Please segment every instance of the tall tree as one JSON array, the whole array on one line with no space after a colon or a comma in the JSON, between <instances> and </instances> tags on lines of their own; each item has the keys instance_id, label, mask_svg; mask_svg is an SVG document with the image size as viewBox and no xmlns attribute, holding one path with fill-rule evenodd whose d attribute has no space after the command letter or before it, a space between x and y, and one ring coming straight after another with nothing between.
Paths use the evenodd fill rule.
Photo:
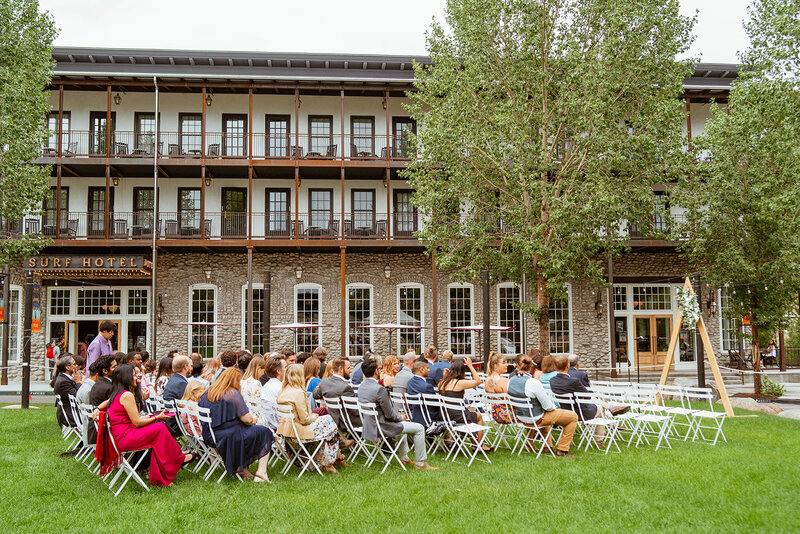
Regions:
<instances>
[{"instance_id":1,"label":"tall tree","mask_svg":"<svg viewBox=\"0 0 800 534\"><path fill-rule=\"evenodd\" d=\"M786 313L796 305L800 279L800 110L800 3L796 0L756 0L749 6L750 21L744 24L751 41L750 48L740 56L743 63L739 77L732 87L727 108L714 109L702 136L696 138L695 149L705 161L695 166L695 171L679 184L675 201L689 209L685 231L689 238L683 249L690 261L717 287L729 286L731 317L749 317L753 340L752 346L754 367L757 372L760 366L758 331L777 329L784 324ZM756 373L754 382L756 393L760 391L760 378Z\"/></svg>"},{"instance_id":2,"label":"tall tree","mask_svg":"<svg viewBox=\"0 0 800 534\"><path fill-rule=\"evenodd\" d=\"M445 18L450 30L435 22L426 38L432 66L415 65L416 91L410 94L409 110L420 126L416 139L421 160L410 164L406 172L415 190L414 200L427 222L418 235L428 243L441 267L452 270L456 278L475 279L482 268L491 268L494 279L514 279L524 272L538 281L538 302L528 310L538 316L538 346L549 353L549 299L563 297L564 282L584 277L602 285L606 253L619 254L626 244L625 222L648 224L654 209L653 183L671 181L687 165L680 96L692 65L675 59L690 46L693 19L679 15L678 0L448 0Z\"/></svg>"},{"instance_id":3,"label":"tall tree","mask_svg":"<svg viewBox=\"0 0 800 534\"><path fill-rule=\"evenodd\" d=\"M0 265L36 252L49 241L40 235L23 235L12 225L26 214L38 212L49 189L51 170L50 166L35 165L31 162L40 155L46 133L45 117L50 110L46 88L51 79L53 69L52 44L57 33L51 16L46 12L40 14L37 0L0 0L0 224Z\"/></svg>"}]
</instances>

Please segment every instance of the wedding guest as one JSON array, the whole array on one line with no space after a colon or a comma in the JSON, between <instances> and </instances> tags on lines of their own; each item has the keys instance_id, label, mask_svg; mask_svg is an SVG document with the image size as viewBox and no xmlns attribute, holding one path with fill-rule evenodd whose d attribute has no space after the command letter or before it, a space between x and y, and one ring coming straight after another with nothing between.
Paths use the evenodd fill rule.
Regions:
<instances>
[{"instance_id":1,"label":"wedding guest","mask_svg":"<svg viewBox=\"0 0 800 534\"><path fill-rule=\"evenodd\" d=\"M509 379L503 376L507 371L508 365L506 357L504 355L492 352L489 359L489 374L486 379L485 384L485 392L491 394L500 394L508 392L508 387ZM511 424L513 421L507 404L498 404L492 403L492 416L495 421L500 424Z\"/></svg>"},{"instance_id":2,"label":"wedding guest","mask_svg":"<svg viewBox=\"0 0 800 534\"><path fill-rule=\"evenodd\" d=\"M154 388L157 396L162 396L166 385L173 373L172 369L173 357L167 356L159 361L158 369Z\"/></svg>"},{"instance_id":3,"label":"wedding guest","mask_svg":"<svg viewBox=\"0 0 800 534\"><path fill-rule=\"evenodd\" d=\"M323 378L327 367L326 360L327 362L328 353L326 349L320 346L313 351L312 356L316 358L320 361L320 377Z\"/></svg>"},{"instance_id":4,"label":"wedding guest","mask_svg":"<svg viewBox=\"0 0 800 534\"><path fill-rule=\"evenodd\" d=\"M89 366L101 356L114 353L110 340L115 335L117 328L117 324L111 321L105 320L99 324L99 333L91 342L87 348L86 365Z\"/></svg>"},{"instance_id":5,"label":"wedding guest","mask_svg":"<svg viewBox=\"0 0 800 534\"><path fill-rule=\"evenodd\" d=\"M477 387L482 383L480 376L473 366L471 358L465 356L464 361L454 362L441 382L438 387L440 394L446 397L459 399L463 400L465 390ZM466 410L463 416L461 411L448 410L450 417L454 422L463 424L468 423L476 423L482 426L483 420L481 415L478 411ZM467 369L471 374L471 379L466 378ZM483 433L479 431L478 435L479 440ZM488 446L483 446L484 450L490 450Z\"/></svg>"},{"instance_id":6,"label":"wedding guest","mask_svg":"<svg viewBox=\"0 0 800 534\"><path fill-rule=\"evenodd\" d=\"M166 401L173 401L182 398L183 394L188 383L189 376L191 375L192 363L188 356L176 355L172 360L172 374L163 389L162 397Z\"/></svg>"},{"instance_id":7,"label":"wedding guest","mask_svg":"<svg viewBox=\"0 0 800 534\"><path fill-rule=\"evenodd\" d=\"M442 354L441 360L429 366L429 375L434 386L438 385L444 377L446 371L451 367L454 355L451 350L445 350Z\"/></svg>"},{"instance_id":8,"label":"wedding guest","mask_svg":"<svg viewBox=\"0 0 800 534\"><path fill-rule=\"evenodd\" d=\"M286 365L286 361L283 355L272 356L266 361L265 376L269 378L260 390L260 398L261 402L276 408L276 401L282 387ZM271 430L276 431L278 422L276 417L268 415L267 420L260 423L267 425Z\"/></svg>"},{"instance_id":9,"label":"wedding guest","mask_svg":"<svg viewBox=\"0 0 800 534\"><path fill-rule=\"evenodd\" d=\"M266 369L266 361L260 356L252 357L242 378L241 385L241 393L251 412L256 413L260 403L260 391L262 384L260 380Z\"/></svg>"},{"instance_id":10,"label":"wedding guest","mask_svg":"<svg viewBox=\"0 0 800 534\"><path fill-rule=\"evenodd\" d=\"M220 360L213 358L207 361L200 376L206 381L210 384L214 377L220 369L221 365Z\"/></svg>"},{"instance_id":11,"label":"wedding guest","mask_svg":"<svg viewBox=\"0 0 800 534\"><path fill-rule=\"evenodd\" d=\"M239 369L232 365L220 374L217 379L202 396L197 405L210 409L211 425L202 424L203 438L206 443L212 443L223 458L227 474L231 476L238 474L243 477L252 479L256 482L269 481L267 474L267 465L273 438L272 432L265 426L255 424L258 419L249 410L241 394L240 385L242 375ZM257 460L259 465L254 476L248 469L249 465ZM216 443L212 440L210 429L213 429Z\"/></svg>"},{"instance_id":12,"label":"wedding guest","mask_svg":"<svg viewBox=\"0 0 800 534\"><path fill-rule=\"evenodd\" d=\"M305 384L306 391L311 394L314 391L321 381L319 377L320 363L318 358L306 358L303 364Z\"/></svg>"},{"instance_id":13,"label":"wedding guest","mask_svg":"<svg viewBox=\"0 0 800 534\"><path fill-rule=\"evenodd\" d=\"M205 392L206 390L200 382L194 381L190 381L187 385L183 395L182 400L197 403ZM194 417L190 418L187 412L183 411L181 414L181 421L186 429L190 429L190 425L196 431L191 435L196 436L202 436L202 430L198 417Z\"/></svg>"},{"instance_id":14,"label":"wedding guest","mask_svg":"<svg viewBox=\"0 0 800 534\"><path fill-rule=\"evenodd\" d=\"M388 355L383 363L383 373L380 382L383 387L392 387L394 380L400 369L400 364L396 355Z\"/></svg>"},{"instance_id":15,"label":"wedding guest","mask_svg":"<svg viewBox=\"0 0 800 534\"><path fill-rule=\"evenodd\" d=\"M549 383L551 378L555 376L558 372L556 368L555 359L553 356L548 354L542 358L541 367L541 375L538 377L540 382L544 385Z\"/></svg>"}]
</instances>

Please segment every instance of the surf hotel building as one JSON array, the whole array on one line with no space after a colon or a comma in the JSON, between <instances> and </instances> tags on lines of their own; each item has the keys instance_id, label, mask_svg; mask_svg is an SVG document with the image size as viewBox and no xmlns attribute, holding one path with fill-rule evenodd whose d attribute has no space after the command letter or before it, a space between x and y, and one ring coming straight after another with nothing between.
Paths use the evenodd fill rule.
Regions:
<instances>
[{"instance_id":1,"label":"surf hotel building","mask_svg":"<svg viewBox=\"0 0 800 534\"><path fill-rule=\"evenodd\" d=\"M428 62L428 57L266 53L57 47L47 123L50 133L37 164L52 164L51 190L39 214L2 222L4 233L41 233L53 239L50 247L12 267L5 311L10 327L9 355L12 365L21 359L23 285L27 273L34 278L33 379L42 378L46 343L64 334L70 353L106 319L119 325L113 345L121 351L146 349L160 358L170 349L201 352L207 358L229 348L312 350L323 345L331 354L360 358L367 349L398 354L432 344L460 355L479 355L479 333L451 328L480 324L483 316L480 280L460 284L438 270L414 234L422 222L411 200L412 190L399 173L415 156L407 138L417 127L403 107L406 92L413 90L412 61ZM649 366L663 362L677 310L674 291L689 269L676 252L677 243L647 239L637 228L629 228L631 251L608 266L611 291L577 280L568 285L568 300L551 304L551 352L582 354L585 367ZM536 346L536 324L512 305L516 299L535 299L535 287L523 280L509 280L490 288L490 324L512 329L492 333L491 348L512 355ZM703 130L713 100L724 103L738 68L729 64L701 64L685 82L686 142ZM733 349L737 325L722 321L726 295L703 286L699 300L716 349ZM693 334L683 331L675 365L695 366L696 350ZM670 207L652 224L662 228L683 215L679 206ZM362 328L387 322L412 327L389 330ZM293 323L320 325L313 328L274 328ZM669 196L668 183L653 193Z\"/></svg>"}]
</instances>

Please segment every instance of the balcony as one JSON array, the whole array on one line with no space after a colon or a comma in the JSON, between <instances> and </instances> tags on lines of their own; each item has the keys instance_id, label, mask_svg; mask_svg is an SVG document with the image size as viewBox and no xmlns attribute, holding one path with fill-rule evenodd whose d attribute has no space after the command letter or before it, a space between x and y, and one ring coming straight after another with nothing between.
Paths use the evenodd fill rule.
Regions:
<instances>
[{"instance_id":1,"label":"balcony","mask_svg":"<svg viewBox=\"0 0 800 534\"><path fill-rule=\"evenodd\" d=\"M214 212L184 211L180 212L160 212L155 225L156 239L160 241L201 242L205 245L222 242L243 241L296 241L319 242L332 240L360 242L402 240L406 244L419 244L413 234L419 227L419 217L414 213L404 211L391 213L354 212L345 214L325 212L277 213L254 212L251 219L252 236L248 236L248 214L236 212ZM72 242L105 239L117 242L130 242L145 245L153 240L154 218L152 212L110 212L107 225L104 212L78 212L70 211L57 218L53 212L37 217L28 217L13 224L13 231L19 234L39 234L55 237L64 244Z\"/></svg>"},{"instance_id":2,"label":"balcony","mask_svg":"<svg viewBox=\"0 0 800 534\"><path fill-rule=\"evenodd\" d=\"M154 134L128 131L115 131L107 136L105 132L79 131L74 130L62 135L61 157L75 158L152 158L155 151L160 158L252 159L339 161L360 161L364 162L407 161L417 157L406 136L365 135L311 135L307 134L274 136L264 133L253 133L252 138L252 147L248 146L250 138L246 135L234 135L218 132L206 132L204 142L201 133L160 132L156 143ZM50 131L47 144L42 151L43 158L58 157L58 132Z\"/></svg>"},{"instance_id":3,"label":"balcony","mask_svg":"<svg viewBox=\"0 0 800 534\"><path fill-rule=\"evenodd\" d=\"M670 214L667 216L658 216L653 219L648 227L642 227L636 224L629 224L627 228L628 235L631 240L650 240L673 241L677 239L682 239L683 237L677 234L679 228L686 220L685 214Z\"/></svg>"}]
</instances>

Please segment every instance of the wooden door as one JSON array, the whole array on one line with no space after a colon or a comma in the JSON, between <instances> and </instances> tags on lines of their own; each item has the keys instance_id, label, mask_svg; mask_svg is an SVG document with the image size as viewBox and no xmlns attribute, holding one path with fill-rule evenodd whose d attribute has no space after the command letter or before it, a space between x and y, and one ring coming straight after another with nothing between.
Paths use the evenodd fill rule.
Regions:
<instances>
[{"instance_id":1,"label":"wooden door","mask_svg":"<svg viewBox=\"0 0 800 534\"><path fill-rule=\"evenodd\" d=\"M672 316L634 316L634 325L635 349L636 364L645 368L655 368L663 364L666 359L670 340Z\"/></svg>"},{"instance_id":2,"label":"wooden door","mask_svg":"<svg viewBox=\"0 0 800 534\"><path fill-rule=\"evenodd\" d=\"M114 335L110 340L111 344L113 350L117 352L121 351L120 343L121 339L121 320L109 320L114 323L118 326ZM106 320L104 319L98 321L98 333L99 331L99 325Z\"/></svg>"}]
</instances>

